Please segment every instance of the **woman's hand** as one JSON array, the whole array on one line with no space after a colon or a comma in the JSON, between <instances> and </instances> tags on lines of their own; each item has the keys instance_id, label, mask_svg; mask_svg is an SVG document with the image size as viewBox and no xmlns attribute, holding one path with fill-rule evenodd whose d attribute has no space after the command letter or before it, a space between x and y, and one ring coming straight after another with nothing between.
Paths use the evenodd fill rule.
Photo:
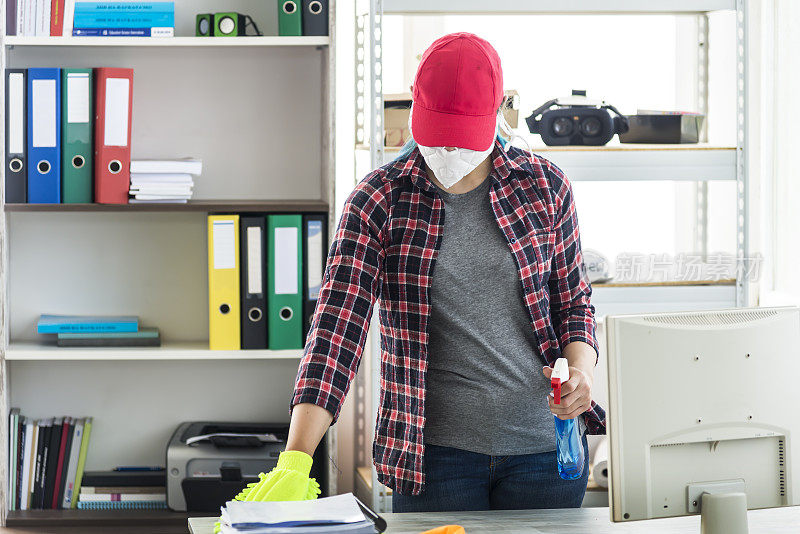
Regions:
<instances>
[{"instance_id":1,"label":"woman's hand","mask_svg":"<svg viewBox=\"0 0 800 534\"><path fill-rule=\"evenodd\" d=\"M590 409L592 397L593 372L570 366L569 371L570 377L568 381L561 386L561 400L560 404L555 404L552 391L548 396L548 400L550 411L560 419L565 420L572 419L580 415ZM543 372L547 379L550 379L552 372L552 367L544 366Z\"/></svg>"}]
</instances>

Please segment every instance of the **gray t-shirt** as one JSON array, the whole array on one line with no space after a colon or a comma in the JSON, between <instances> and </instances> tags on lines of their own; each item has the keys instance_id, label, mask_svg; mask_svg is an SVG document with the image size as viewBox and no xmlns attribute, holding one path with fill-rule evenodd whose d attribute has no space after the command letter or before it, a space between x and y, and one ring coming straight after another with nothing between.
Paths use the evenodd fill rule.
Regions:
<instances>
[{"instance_id":1,"label":"gray t-shirt","mask_svg":"<svg viewBox=\"0 0 800 534\"><path fill-rule=\"evenodd\" d=\"M444 203L445 219L442 241L433 271L429 333L424 439L425 443L451 447L489 455L509 455L537 453L556 450L553 418L546 399L551 387L541 370L543 363L524 301L516 263L491 209L489 190L494 179L490 175L476 188L464 194L448 193L436 187Z\"/></svg>"}]
</instances>

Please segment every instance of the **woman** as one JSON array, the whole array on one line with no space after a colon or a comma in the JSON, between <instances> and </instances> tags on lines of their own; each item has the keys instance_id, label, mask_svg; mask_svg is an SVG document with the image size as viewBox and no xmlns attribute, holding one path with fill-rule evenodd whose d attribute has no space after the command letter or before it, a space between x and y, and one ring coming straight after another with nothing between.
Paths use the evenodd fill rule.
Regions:
<instances>
[{"instance_id":1,"label":"woman","mask_svg":"<svg viewBox=\"0 0 800 534\"><path fill-rule=\"evenodd\" d=\"M296 381L287 451L259 489L262 499L314 496L307 483L312 454L328 426L334 422L359 365L374 301L380 299L381 392L373 453L379 480L393 490L393 511L415 511L580 507L586 486L587 468L579 480L564 481L557 474L553 416L567 419L581 416L590 433L604 432L604 412L590 400L597 351L591 289L583 273L578 226L570 186L560 170L548 161L508 145L495 133L502 122L503 82L499 56L488 42L468 32L438 38L423 55L414 82L410 125L413 141L397 159L364 177L348 198L332 244L320 296ZM560 355L570 360L570 379L563 387L560 406L549 397L550 367Z\"/></svg>"}]
</instances>

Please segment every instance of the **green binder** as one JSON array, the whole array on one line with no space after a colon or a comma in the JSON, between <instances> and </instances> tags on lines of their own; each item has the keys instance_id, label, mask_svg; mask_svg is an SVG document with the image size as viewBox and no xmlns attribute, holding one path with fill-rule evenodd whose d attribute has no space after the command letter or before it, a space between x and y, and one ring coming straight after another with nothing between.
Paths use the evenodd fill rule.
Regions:
<instances>
[{"instance_id":1,"label":"green binder","mask_svg":"<svg viewBox=\"0 0 800 534\"><path fill-rule=\"evenodd\" d=\"M62 203L91 203L93 199L93 134L93 69L77 69L63 68L62 74Z\"/></svg>"},{"instance_id":2,"label":"green binder","mask_svg":"<svg viewBox=\"0 0 800 534\"><path fill-rule=\"evenodd\" d=\"M303 328L302 299L302 215L267 215L268 255L267 316L268 348L272 350L303 348L302 332Z\"/></svg>"},{"instance_id":3,"label":"green binder","mask_svg":"<svg viewBox=\"0 0 800 534\"><path fill-rule=\"evenodd\" d=\"M278 0L278 12L279 36L298 36L302 35L302 25L300 0Z\"/></svg>"}]
</instances>

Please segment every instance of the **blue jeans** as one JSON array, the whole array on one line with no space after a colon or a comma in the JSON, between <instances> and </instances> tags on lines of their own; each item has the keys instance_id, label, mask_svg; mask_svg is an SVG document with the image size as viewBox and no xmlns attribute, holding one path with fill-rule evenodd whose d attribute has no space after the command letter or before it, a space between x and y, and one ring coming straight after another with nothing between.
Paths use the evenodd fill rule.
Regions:
<instances>
[{"instance_id":1,"label":"blue jeans","mask_svg":"<svg viewBox=\"0 0 800 534\"><path fill-rule=\"evenodd\" d=\"M420 495L401 495L394 491L392 499L392 512L411 512L551 508L580 507L586 490L589 467L587 444L585 434L582 439L586 458L582 477L571 481L561 479L558 473L555 451L543 453L506 456L491 456L454 448L431 445L425 445L424 462L425 484Z\"/></svg>"}]
</instances>

